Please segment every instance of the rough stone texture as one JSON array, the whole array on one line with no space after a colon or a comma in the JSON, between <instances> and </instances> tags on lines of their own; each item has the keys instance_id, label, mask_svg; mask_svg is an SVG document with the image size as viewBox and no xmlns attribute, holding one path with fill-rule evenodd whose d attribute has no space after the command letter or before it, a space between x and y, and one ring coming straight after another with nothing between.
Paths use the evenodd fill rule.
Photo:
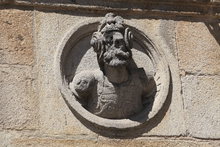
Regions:
<instances>
[{"instance_id":1,"label":"rough stone texture","mask_svg":"<svg viewBox=\"0 0 220 147\"><path fill-rule=\"evenodd\" d=\"M220 40L219 31L219 22L181 22L183 21L177 23L177 36L176 34L178 52L178 56L182 79L182 87L184 103L186 125L188 134L191 136L201 138L220 138L220 121L219 123L220 117L219 109L220 107L220 83L219 79L220 71L220 53L219 38Z\"/></svg>"},{"instance_id":2,"label":"rough stone texture","mask_svg":"<svg viewBox=\"0 0 220 147\"><path fill-rule=\"evenodd\" d=\"M56 77L54 69L55 57L57 51L58 45L69 29L78 24L85 19L79 16L69 15L65 15L53 13L48 13L36 12L36 49L37 47L36 54L37 62L36 69L34 69L38 71L38 82L40 105L40 125L42 133L51 134L76 134L74 135L83 134L95 134L87 129L76 119L75 119L73 115L65 103L62 97L58 88L57 83Z\"/></svg>"},{"instance_id":3,"label":"rough stone texture","mask_svg":"<svg viewBox=\"0 0 220 147\"><path fill-rule=\"evenodd\" d=\"M38 115L38 100L36 91L36 84L34 74L30 65L33 65L34 61L33 42L33 37L32 33L33 25L33 11L28 11L13 9L1 9L0 12L0 76L0 129L9 129L11 130L15 129L17 130L36 129L38 125L37 121Z\"/></svg>"},{"instance_id":4,"label":"rough stone texture","mask_svg":"<svg viewBox=\"0 0 220 147\"><path fill-rule=\"evenodd\" d=\"M90 21L104 15L81 13L71 13L66 11L36 11L35 19L32 11L23 9L12 9L1 7L0 14L0 124L0 146L110 146L193 146L215 147L220 146L220 136L219 132L220 128L220 118L219 113L220 103L220 71L219 22L218 20L210 22L201 18L199 21L192 18L180 21L170 20L163 20L162 14L159 19L145 18L139 19L131 17L125 16L126 23L137 26L140 30L144 31L157 46L163 48L165 52L165 56L169 59L173 82L173 90L172 97L166 104L165 110L148 124L143 133L144 138L136 138L129 140L110 140L101 137L87 128L75 118L65 103L58 89L54 72L54 59L58 45L67 32L73 27L79 25L84 21ZM36 24L34 29L33 27L34 19ZM32 37L35 32L37 37ZM91 62L87 66L93 66ZM34 51L34 41L36 46ZM150 136L156 136L152 139ZM181 83L179 75L181 75Z\"/></svg>"},{"instance_id":5,"label":"rough stone texture","mask_svg":"<svg viewBox=\"0 0 220 147\"><path fill-rule=\"evenodd\" d=\"M89 146L96 147L113 147L117 146L140 147L149 147L147 146L154 147L177 147L175 146L182 147L219 147L220 143L220 141L201 140L188 138L177 138L169 137L171 138L155 137L146 137L131 139L112 139L101 137L102 136L97 137L86 135L72 135L68 134L64 135L56 135L52 136L43 134L39 134L38 132L29 131L25 132L17 131L2 131L4 132L0 132L0 146L4 147L7 146L19 147L34 146L45 147L43 146L52 147L57 147L61 146L70 147L74 146L81 147L85 147Z\"/></svg>"},{"instance_id":6,"label":"rough stone texture","mask_svg":"<svg viewBox=\"0 0 220 147\"><path fill-rule=\"evenodd\" d=\"M100 24L95 32L94 31L90 43L97 55L99 64L103 63L103 67L99 67L95 70L85 70L75 76L70 84L70 89L76 94L79 101L84 102L85 108L95 115L105 118L114 119L119 119L128 118L135 115L144 109L144 107L148 107L143 103L148 99L149 101L150 97L146 98L148 94L156 93L156 86L155 79L145 76L144 77L145 71L137 68L130 70L127 68L132 68L132 64L129 64L132 60L133 37L133 33L131 32L129 27L124 27L123 18L112 13L107 13L100 23ZM70 56L71 60L76 57L80 57L76 55L74 57ZM85 48L82 45L81 48ZM92 59L96 60L97 58Z\"/></svg>"},{"instance_id":7,"label":"rough stone texture","mask_svg":"<svg viewBox=\"0 0 220 147\"><path fill-rule=\"evenodd\" d=\"M95 147L113 147L117 146L136 147L163 147L177 147L175 146L182 147L218 147L220 144L220 142L215 141L211 142L206 141L186 140L167 140L169 139L164 140L164 138L160 140L161 139L151 139L147 138L122 140L118 140L112 139L113 140L108 139L108 140L103 139L98 141L93 139L74 139L76 140L70 139L64 139L62 138L58 139L54 139L47 137L49 138L43 138L23 139L15 139L12 144L19 147L28 146L48 146L46 147L58 146L73 147L71 146L84 147L88 147L86 146Z\"/></svg>"},{"instance_id":8,"label":"rough stone texture","mask_svg":"<svg viewBox=\"0 0 220 147\"><path fill-rule=\"evenodd\" d=\"M180 69L188 73L197 74L203 74L220 75L220 48L219 44L220 36L216 34L220 34L219 27L219 23L217 22L213 23L193 22L185 22L181 21L177 23L177 42L176 40L178 51L179 63ZM209 26L213 29L214 32L211 31L213 30L209 30Z\"/></svg>"},{"instance_id":9,"label":"rough stone texture","mask_svg":"<svg viewBox=\"0 0 220 147\"><path fill-rule=\"evenodd\" d=\"M185 133L185 127L183 113L183 106L181 92L181 85L179 75L178 66L178 62L174 57L176 53L176 48L174 42L175 44L175 22L173 21L149 19L144 20L136 19L131 19L131 21L126 21L131 25L137 25L139 29L146 33L151 40L159 47L163 49L165 54L167 57L169 63L173 81L172 80L173 88L172 98L167 101L165 105L170 107L166 107L162 110L166 113L165 114L161 114L157 116L156 117L149 125L143 135L145 136L149 136L153 135L158 136L164 135L165 136L177 136L184 135ZM172 28L171 30L167 30L167 28ZM160 118L161 116L163 116L161 121ZM168 41L168 38L172 39Z\"/></svg>"},{"instance_id":10,"label":"rough stone texture","mask_svg":"<svg viewBox=\"0 0 220 147\"><path fill-rule=\"evenodd\" d=\"M12 64L29 65L33 65L34 61L33 42L33 11L26 11L14 9L2 9L0 6L0 59L0 63L3 64Z\"/></svg>"},{"instance_id":11,"label":"rough stone texture","mask_svg":"<svg viewBox=\"0 0 220 147\"><path fill-rule=\"evenodd\" d=\"M173 20L163 20L162 22L161 20L160 29L160 36L162 36L162 38L163 38L165 42L169 47L170 52L174 55L173 56L177 58L177 51L176 36L176 32L177 22Z\"/></svg>"},{"instance_id":12,"label":"rough stone texture","mask_svg":"<svg viewBox=\"0 0 220 147\"><path fill-rule=\"evenodd\" d=\"M29 139L34 137L34 138L39 135L38 131L32 130L21 130L23 131L19 130L4 130L0 132L0 146L3 147L14 146L12 147L16 146L18 146L13 143L14 141L14 140L18 139L27 138Z\"/></svg>"},{"instance_id":13,"label":"rough stone texture","mask_svg":"<svg viewBox=\"0 0 220 147\"><path fill-rule=\"evenodd\" d=\"M40 115L41 113L41 123L42 131L46 133L53 134L63 133L78 134L84 133L87 134L91 132L86 128L79 122L75 118L66 105L58 90L53 68L56 49L63 36L73 27L78 25L82 22L88 21L94 19L94 17L82 17L71 15L67 15L56 13L48 13L36 12L36 20L37 48L37 56L39 76L38 79L40 84L39 86L41 98ZM151 122L151 124L147 127L145 135L159 135L178 136L184 133L184 123L183 116L182 99L180 93L180 84L178 76L174 76L175 81L174 82L174 91L176 91L172 94L176 96L172 98L171 105L167 111L165 107L165 111L168 113L162 114L157 118L156 122ZM125 20L131 25L135 25L138 24L138 28L148 34L150 38L157 42L158 42L159 46L162 46L169 50L169 46L163 45L165 41L160 35L161 20L143 20L133 19L129 21ZM178 74L177 63L174 58L169 61L173 63L172 70L175 74ZM87 67L90 65L86 65Z\"/></svg>"},{"instance_id":14,"label":"rough stone texture","mask_svg":"<svg viewBox=\"0 0 220 147\"><path fill-rule=\"evenodd\" d=\"M220 104L220 77L218 76L187 76L182 78L183 86L184 107L185 111L186 126L189 134L191 136L201 138L220 138Z\"/></svg>"},{"instance_id":15,"label":"rough stone texture","mask_svg":"<svg viewBox=\"0 0 220 147\"><path fill-rule=\"evenodd\" d=\"M37 121L38 117L37 112L38 114L38 100L36 96L36 92L34 91L36 87L35 82L32 75L32 69L33 68L24 66L0 65L0 109L0 129L14 129L18 130L27 129L36 129L38 125Z\"/></svg>"}]
</instances>

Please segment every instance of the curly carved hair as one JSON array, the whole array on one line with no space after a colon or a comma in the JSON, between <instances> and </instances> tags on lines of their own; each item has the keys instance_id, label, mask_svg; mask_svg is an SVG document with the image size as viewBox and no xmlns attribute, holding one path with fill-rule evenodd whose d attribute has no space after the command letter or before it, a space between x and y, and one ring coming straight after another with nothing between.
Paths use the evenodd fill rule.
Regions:
<instances>
[{"instance_id":1,"label":"curly carved hair","mask_svg":"<svg viewBox=\"0 0 220 147\"><path fill-rule=\"evenodd\" d=\"M132 44L133 39L133 35L129 28L125 26L123 18L120 16L116 16L115 14L111 13L107 13L102 21L101 21L97 31L93 33L90 43L94 50L97 54L97 58L100 68L102 69L104 63L103 62L103 55L105 52L105 34L111 32L116 31L122 33L124 37L125 45L127 49L130 53L131 55L131 50L133 43Z\"/></svg>"}]
</instances>

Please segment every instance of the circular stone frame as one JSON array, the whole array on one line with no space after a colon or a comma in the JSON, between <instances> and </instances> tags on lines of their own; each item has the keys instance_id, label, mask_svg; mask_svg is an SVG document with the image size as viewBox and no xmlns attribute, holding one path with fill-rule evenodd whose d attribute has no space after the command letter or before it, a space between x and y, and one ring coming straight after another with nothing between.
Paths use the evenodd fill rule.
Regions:
<instances>
[{"instance_id":1,"label":"circular stone frame","mask_svg":"<svg viewBox=\"0 0 220 147\"><path fill-rule=\"evenodd\" d=\"M96 29L99 23L99 20L93 20L93 21L82 23L78 26L73 27L66 35L60 43L58 47L56 56L55 65L56 74L59 88L64 99L66 103L70 109L79 120L85 125L91 127L92 130L106 130L104 131L113 130L119 131L135 129L140 127L145 124L151 119L160 111L163 106L165 102L169 92L170 82L170 72L168 62L167 62L162 49L156 47L152 41L141 31L134 27L127 25L134 34L134 40L142 47L146 50L147 54L151 60L155 69L156 73L154 77L156 84L160 86L157 91L154 101L150 110L146 108L140 113L130 118L126 119L108 119L97 116L91 113L84 108L74 97L72 93L68 87L68 83L65 78L64 72L64 68L65 59L70 51L78 41L84 37L89 35L96 31Z\"/></svg>"}]
</instances>

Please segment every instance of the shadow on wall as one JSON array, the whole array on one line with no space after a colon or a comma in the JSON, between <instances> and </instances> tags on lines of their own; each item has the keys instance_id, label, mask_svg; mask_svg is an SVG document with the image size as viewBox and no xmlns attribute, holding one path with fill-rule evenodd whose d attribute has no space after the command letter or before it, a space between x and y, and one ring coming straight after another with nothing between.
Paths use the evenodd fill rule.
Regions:
<instances>
[{"instance_id":1,"label":"shadow on wall","mask_svg":"<svg viewBox=\"0 0 220 147\"><path fill-rule=\"evenodd\" d=\"M205 24L207 27L209 31L218 43L220 46L220 22L213 22L209 23L205 23Z\"/></svg>"}]
</instances>

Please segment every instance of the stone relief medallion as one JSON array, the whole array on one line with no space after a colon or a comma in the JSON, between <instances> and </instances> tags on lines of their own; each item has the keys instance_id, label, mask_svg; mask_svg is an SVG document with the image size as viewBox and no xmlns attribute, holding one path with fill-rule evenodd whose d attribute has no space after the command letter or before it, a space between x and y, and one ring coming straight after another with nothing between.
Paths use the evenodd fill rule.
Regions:
<instances>
[{"instance_id":1,"label":"stone relief medallion","mask_svg":"<svg viewBox=\"0 0 220 147\"><path fill-rule=\"evenodd\" d=\"M117 130L131 130L143 126L158 113L164 104L169 92L170 78L169 66L164 55L163 50L155 46L153 42L141 31L134 27L124 23L123 18L112 13L108 13L100 22L96 20L85 23L73 28L62 41L58 49L56 64L57 76L59 87L66 103L70 109L80 121L94 130Z\"/></svg>"}]
</instances>

